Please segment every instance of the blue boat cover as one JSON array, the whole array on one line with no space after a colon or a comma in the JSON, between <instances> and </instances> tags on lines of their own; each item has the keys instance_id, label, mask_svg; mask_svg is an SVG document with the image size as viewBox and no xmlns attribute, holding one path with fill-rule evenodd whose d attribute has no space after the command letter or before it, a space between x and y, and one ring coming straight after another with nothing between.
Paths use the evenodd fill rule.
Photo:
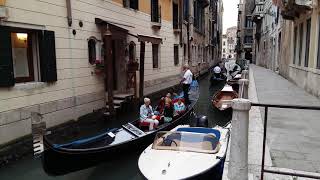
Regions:
<instances>
[{"instance_id":1,"label":"blue boat cover","mask_svg":"<svg viewBox=\"0 0 320 180\"><path fill-rule=\"evenodd\" d=\"M182 135L177 133L175 133L168 135L164 142L167 146L170 146L171 142L175 140L177 140L187 142L193 142L209 141L212 145L212 149L215 149L219 141L221 135L219 130L208 128L178 128L177 131L180 132L191 132L198 133L209 134L210 133L215 135L216 137L214 138L206 136L200 138L191 134L184 134L182 139Z\"/></svg>"},{"instance_id":2,"label":"blue boat cover","mask_svg":"<svg viewBox=\"0 0 320 180\"><path fill-rule=\"evenodd\" d=\"M109 132L112 132L117 130L119 128L112 128L114 129L110 129L103 133L92 137L81 139L68 143L64 144L53 144L53 147L57 149L61 148L72 147L74 148L75 147L83 145L90 144L90 143L99 141L105 139L108 135Z\"/></svg>"},{"instance_id":3,"label":"blue boat cover","mask_svg":"<svg viewBox=\"0 0 320 180\"><path fill-rule=\"evenodd\" d=\"M196 127L196 128L189 127L186 127L182 128L178 128L177 131L180 132L188 132L201 133L208 134L210 133L215 135L218 141L219 140L220 140L221 135L220 131L215 129L209 128L200 128Z\"/></svg>"}]
</instances>

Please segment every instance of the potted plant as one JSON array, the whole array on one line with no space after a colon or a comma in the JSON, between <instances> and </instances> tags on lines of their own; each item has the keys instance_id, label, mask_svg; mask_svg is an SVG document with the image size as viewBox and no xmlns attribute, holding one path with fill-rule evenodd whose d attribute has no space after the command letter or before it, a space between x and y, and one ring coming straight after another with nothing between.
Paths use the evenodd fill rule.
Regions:
<instances>
[{"instance_id":1,"label":"potted plant","mask_svg":"<svg viewBox=\"0 0 320 180\"><path fill-rule=\"evenodd\" d=\"M104 72L104 65L103 61L99 60L96 60L95 63L95 74L98 75L102 75Z\"/></svg>"},{"instance_id":2,"label":"potted plant","mask_svg":"<svg viewBox=\"0 0 320 180\"><path fill-rule=\"evenodd\" d=\"M139 64L137 60L133 61L129 61L128 66L128 72L134 72L138 70L139 66Z\"/></svg>"}]
</instances>

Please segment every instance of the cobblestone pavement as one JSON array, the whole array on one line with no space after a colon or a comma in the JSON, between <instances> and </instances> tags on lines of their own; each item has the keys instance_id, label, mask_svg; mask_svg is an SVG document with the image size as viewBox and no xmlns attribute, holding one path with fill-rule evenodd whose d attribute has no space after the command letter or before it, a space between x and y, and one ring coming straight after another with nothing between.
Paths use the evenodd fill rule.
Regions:
<instances>
[{"instance_id":1,"label":"cobblestone pavement","mask_svg":"<svg viewBox=\"0 0 320 180\"><path fill-rule=\"evenodd\" d=\"M268 116L268 128L267 135L273 166L298 170L320 173L320 111L282 109L281 109L270 108ZM257 95L259 103L285 104L294 105L299 105L320 106L320 100L295 85L279 75L270 70L260 67L252 65L250 68L253 73L257 92ZM262 117L265 110L261 110Z\"/></svg>"}]
</instances>

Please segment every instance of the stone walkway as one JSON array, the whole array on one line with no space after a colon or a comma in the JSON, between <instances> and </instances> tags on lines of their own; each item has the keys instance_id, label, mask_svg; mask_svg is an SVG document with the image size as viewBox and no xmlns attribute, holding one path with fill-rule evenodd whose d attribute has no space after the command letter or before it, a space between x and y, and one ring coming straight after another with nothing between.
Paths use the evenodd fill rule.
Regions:
<instances>
[{"instance_id":1,"label":"stone walkway","mask_svg":"<svg viewBox=\"0 0 320 180\"><path fill-rule=\"evenodd\" d=\"M272 160L272 165L277 167L312 172L320 173L320 111L281 109L270 108L268 116L268 128L267 135L268 143ZM295 85L279 75L270 70L252 65L250 67L253 74L256 88L257 96L259 103L283 104L294 105L320 106L320 100ZM265 110L261 109L262 118Z\"/></svg>"},{"instance_id":2,"label":"stone walkway","mask_svg":"<svg viewBox=\"0 0 320 180\"><path fill-rule=\"evenodd\" d=\"M294 173L298 173L319 176L320 156L320 132L320 125L320 112L313 111L299 110L276 109L270 108L268 116L267 146L265 156L265 168L274 170ZM251 64L249 74L250 75L249 98L251 102L297 105L309 105L320 106L320 100L310 95L303 90L287 80L270 70L260 67ZM248 180L260 180L262 154L263 132L263 124L264 108L252 107L249 114L249 136L248 159ZM265 173L264 178L267 180L312 180L308 178L296 178L289 176L278 175ZM228 176L229 162L229 153L228 151L223 176L223 180L229 180Z\"/></svg>"}]
</instances>

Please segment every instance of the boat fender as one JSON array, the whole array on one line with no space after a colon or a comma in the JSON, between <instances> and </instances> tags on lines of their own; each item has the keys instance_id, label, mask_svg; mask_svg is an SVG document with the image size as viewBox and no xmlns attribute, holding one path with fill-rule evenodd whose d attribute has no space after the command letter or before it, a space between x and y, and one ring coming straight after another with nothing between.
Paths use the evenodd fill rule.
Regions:
<instances>
[{"instance_id":1,"label":"boat fender","mask_svg":"<svg viewBox=\"0 0 320 180\"><path fill-rule=\"evenodd\" d=\"M197 124L196 122L197 125L195 126L200 127L209 127L208 120L207 116L201 115L202 116L198 116L197 119Z\"/></svg>"},{"instance_id":2,"label":"boat fender","mask_svg":"<svg viewBox=\"0 0 320 180\"><path fill-rule=\"evenodd\" d=\"M216 156L216 160L217 159L221 160L224 159L224 157Z\"/></svg>"}]
</instances>

